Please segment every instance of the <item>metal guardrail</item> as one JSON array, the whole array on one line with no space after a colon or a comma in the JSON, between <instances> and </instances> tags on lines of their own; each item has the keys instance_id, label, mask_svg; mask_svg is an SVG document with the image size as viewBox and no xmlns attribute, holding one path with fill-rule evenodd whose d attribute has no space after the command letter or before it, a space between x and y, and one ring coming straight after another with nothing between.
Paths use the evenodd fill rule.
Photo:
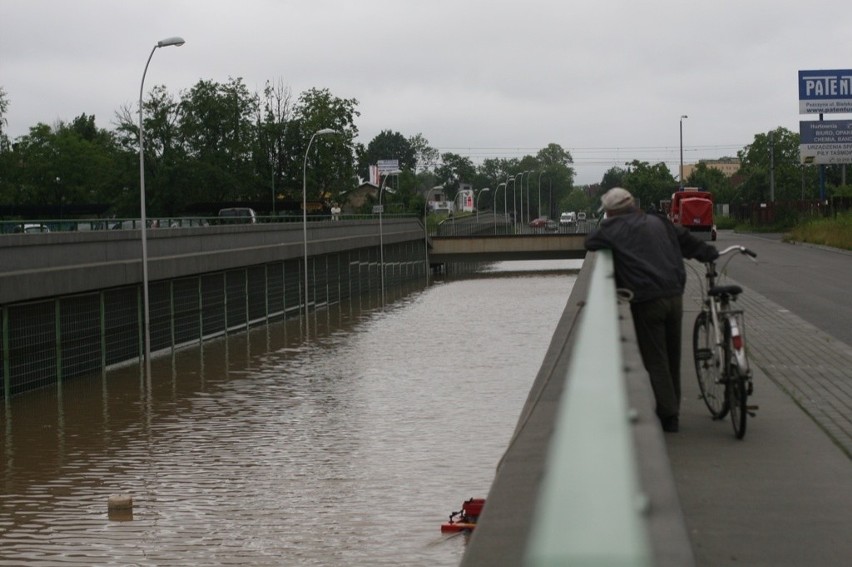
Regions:
<instances>
[{"instance_id":1,"label":"metal guardrail","mask_svg":"<svg viewBox=\"0 0 852 567\"><path fill-rule=\"evenodd\" d=\"M623 368L622 348L616 327L618 323L618 306L613 284L614 271L611 252L600 251L596 260L577 340L568 370L568 378L562 397L528 544L525 563L530 566L606 565L647 566L652 564L652 553L644 513L647 502L641 491Z\"/></svg>"}]
</instances>

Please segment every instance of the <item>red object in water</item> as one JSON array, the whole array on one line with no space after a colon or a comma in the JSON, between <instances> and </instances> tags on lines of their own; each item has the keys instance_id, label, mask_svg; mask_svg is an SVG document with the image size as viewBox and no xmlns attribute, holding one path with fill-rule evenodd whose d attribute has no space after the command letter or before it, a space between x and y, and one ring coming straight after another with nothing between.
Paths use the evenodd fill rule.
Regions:
<instances>
[{"instance_id":1,"label":"red object in water","mask_svg":"<svg viewBox=\"0 0 852 567\"><path fill-rule=\"evenodd\" d=\"M461 511L451 513L448 522L442 523L441 528L441 532L456 532L468 530L469 531L474 529L485 504L485 499L479 499L471 498L463 503Z\"/></svg>"}]
</instances>

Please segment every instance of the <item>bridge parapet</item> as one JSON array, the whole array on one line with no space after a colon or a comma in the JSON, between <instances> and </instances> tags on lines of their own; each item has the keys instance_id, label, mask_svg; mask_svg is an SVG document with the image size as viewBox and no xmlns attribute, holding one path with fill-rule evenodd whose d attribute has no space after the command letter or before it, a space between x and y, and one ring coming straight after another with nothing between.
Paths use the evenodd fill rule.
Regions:
<instances>
[{"instance_id":1,"label":"bridge parapet","mask_svg":"<svg viewBox=\"0 0 852 567\"><path fill-rule=\"evenodd\" d=\"M611 254L605 251L590 254L576 282L508 448L500 462L484 510L463 558L462 567L481 566L633 565L690 566L694 561L662 435L653 408L653 394L636 345L629 305L617 303Z\"/></svg>"}]
</instances>

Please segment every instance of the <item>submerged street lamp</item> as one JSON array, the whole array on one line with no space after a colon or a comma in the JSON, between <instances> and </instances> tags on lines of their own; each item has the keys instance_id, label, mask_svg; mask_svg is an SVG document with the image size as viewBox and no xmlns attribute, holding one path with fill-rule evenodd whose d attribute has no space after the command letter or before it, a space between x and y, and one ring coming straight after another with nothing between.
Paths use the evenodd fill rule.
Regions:
<instances>
[{"instance_id":1,"label":"submerged street lamp","mask_svg":"<svg viewBox=\"0 0 852 567\"><path fill-rule=\"evenodd\" d=\"M336 129L326 128L318 131L313 134L310 139L306 150L303 165L303 201L302 205L303 213L303 238L304 272L304 293L305 323L306 337L309 341L310 336L309 331L309 324L308 309L309 305L308 284L308 259L307 236L307 201L306 196L307 192L306 181L306 173L308 154L315 137L319 136L339 133Z\"/></svg>"},{"instance_id":2,"label":"submerged street lamp","mask_svg":"<svg viewBox=\"0 0 852 567\"><path fill-rule=\"evenodd\" d=\"M140 86L139 103L139 152L140 174L140 206L143 288L144 334L144 345L145 373L146 379L150 379L151 375L150 348L150 315L148 281L147 232L145 184L144 173L144 136L143 113L143 97L144 83L149 64L156 49L171 46L181 46L186 42L180 37L170 37L160 41L152 48L144 69Z\"/></svg>"}]
</instances>

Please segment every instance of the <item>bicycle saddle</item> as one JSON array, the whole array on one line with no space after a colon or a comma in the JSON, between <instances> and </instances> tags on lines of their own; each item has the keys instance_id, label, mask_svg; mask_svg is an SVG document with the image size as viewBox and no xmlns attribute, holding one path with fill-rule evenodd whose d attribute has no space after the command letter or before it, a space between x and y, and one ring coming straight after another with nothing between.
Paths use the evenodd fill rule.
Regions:
<instances>
[{"instance_id":1,"label":"bicycle saddle","mask_svg":"<svg viewBox=\"0 0 852 567\"><path fill-rule=\"evenodd\" d=\"M715 286L711 288L708 292L709 295L714 296L728 296L735 297L743 291L741 287L736 285L723 285L721 286Z\"/></svg>"}]
</instances>

